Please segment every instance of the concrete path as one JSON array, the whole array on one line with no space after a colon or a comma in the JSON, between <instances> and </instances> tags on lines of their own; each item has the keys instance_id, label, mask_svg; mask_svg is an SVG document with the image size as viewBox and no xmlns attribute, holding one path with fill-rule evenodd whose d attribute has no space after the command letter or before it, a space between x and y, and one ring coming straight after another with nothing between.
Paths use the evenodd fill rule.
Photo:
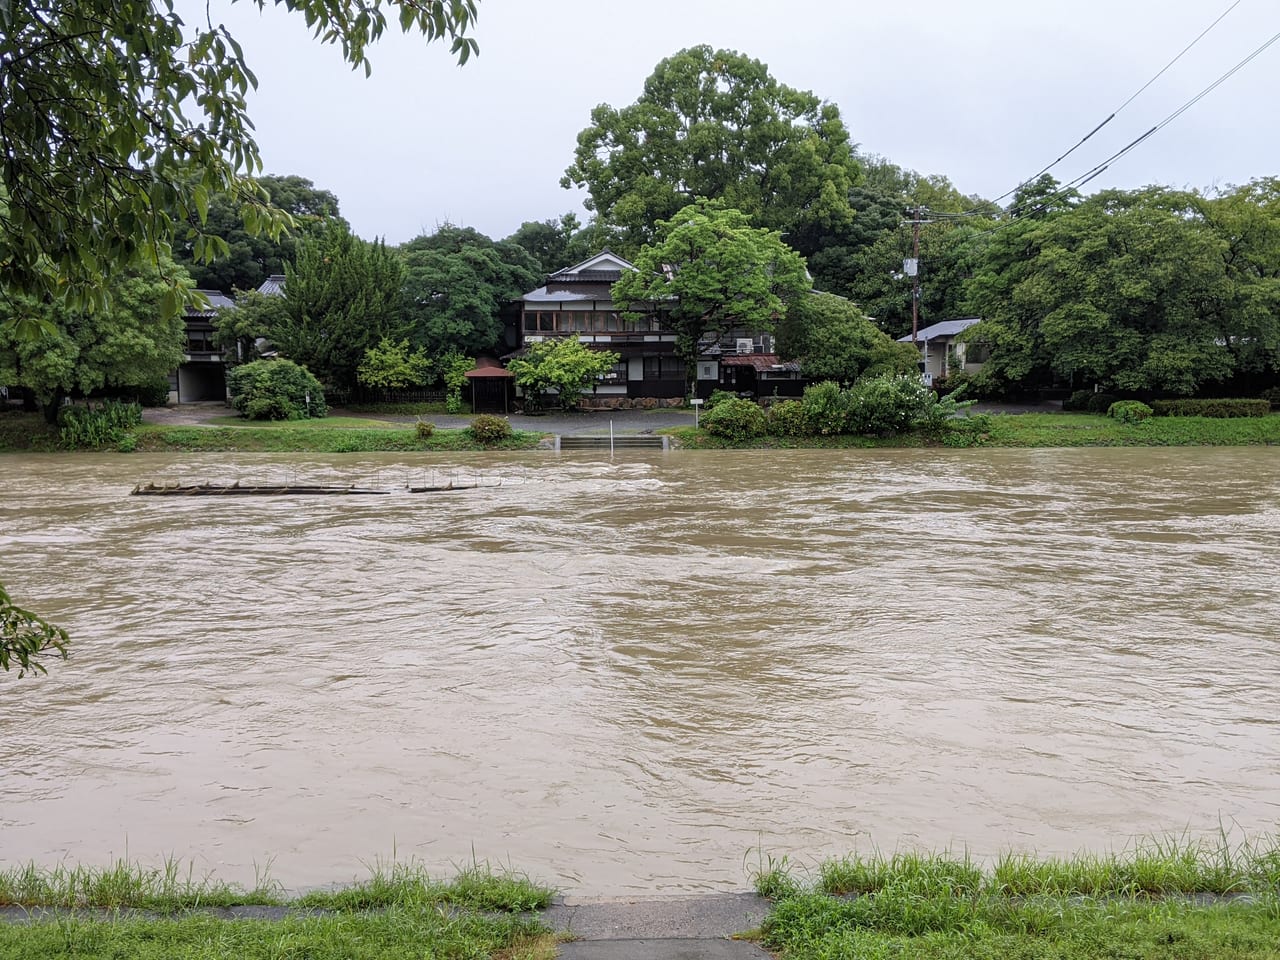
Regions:
<instances>
[{"instance_id":1,"label":"concrete path","mask_svg":"<svg viewBox=\"0 0 1280 960\"><path fill-rule=\"evenodd\" d=\"M601 900L571 898L556 902L543 913L542 919L555 930L576 938L561 945L560 960L766 960L771 955L754 943L729 938L759 927L769 910L768 902L753 894L724 894L720 895L624 900L615 899Z\"/></svg>"}]
</instances>

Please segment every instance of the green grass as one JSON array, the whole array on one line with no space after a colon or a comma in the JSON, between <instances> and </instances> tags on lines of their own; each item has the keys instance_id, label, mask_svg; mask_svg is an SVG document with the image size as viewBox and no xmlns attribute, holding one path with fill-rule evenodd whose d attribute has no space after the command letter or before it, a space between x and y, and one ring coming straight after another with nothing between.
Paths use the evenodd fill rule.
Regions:
<instances>
[{"instance_id":1,"label":"green grass","mask_svg":"<svg viewBox=\"0 0 1280 960\"><path fill-rule=\"evenodd\" d=\"M477 910L519 912L543 909L550 903L554 890L531 880L528 876L507 869L495 872L488 863L474 863L458 868L455 876L447 881L434 880L415 862L380 862L370 867L370 878L330 891L311 891L295 901L299 907L333 910L363 910L392 907L414 907L432 904L450 904Z\"/></svg>"},{"instance_id":2,"label":"green grass","mask_svg":"<svg viewBox=\"0 0 1280 960\"><path fill-rule=\"evenodd\" d=\"M103 868L60 864L50 869L32 864L0 871L0 906L48 907L65 909L86 908L120 909L125 908L171 911L202 907L228 906L248 903L274 905L283 903L279 887L264 877L251 889L195 875L194 867L169 858L161 867L148 867L123 859Z\"/></svg>"},{"instance_id":3,"label":"green grass","mask_svg":"<svg viewBox=\"0 0 1280 960\"><path fill-rule=\"evenodd\" d=\"M555 955L546 950L547 930L538 919L511 915L493 916L470 911L452 911L433 907L396 907L376 913L343 913L319 916L291 916L279 921L223 920L197 913L173 919L116 918L100 920L72 917L20 925L0 924L0 959L73 958L80 960L306 960L404 960L410 958L531 960Z\"/></svg>"},{"instance_id":4,"label":"green grass","mask_svg":"<svg viewBox=\"0 0 1280 960\"><path fill-rule=\"evenodd\" d=\"M1131 425L1097 415L1069 413L1032 413L988 416L983 422L990 429L975 431L962 420L953 421L942 435L912 434L881 438L845 435L792 438L766 437L738 443L709 435L705 430L683 427L666 430L682 449L807 448L857 449L862 448L942 447L1031 448L1145 446L1243 446L1280 444L1280 413L1258 418L1221 419L1198 417L1162 417Z\"/></svg>"},{"instance_id":5,"label":"green grass","mask_svg":"<svg viewBox=\"0 0 1280 960\"><path fill-rule=\"evenodd\" d=\"M450 413L444 401L433 402L354 404L347 404L342 408L355 413L378 414L393 416L421 416L470 415L470 405L466 404L455 414Z\"/></svg>"},{"instance_id":6,"label":"green grass","mask_svg":"<svg viewBox=\"0 0 1280 960\"><path fill-rule=\"evenodd\" d=\"M786 960L833 960L839 958L874 960L942 960L1014 958L1068 960L1276 960L1280 957L1280 902L1273 899L1202 906L1184 901L1073 901L1054 899L966 898L939 894L928 896L888 891L851 900L818 893L801 894L778 903L762 927L763 943Z\"/></svg>"},{"instance_id":7,"label":"green grass","mask_svg":"<svg viewBox=\"0 0 1280 960\"><path fill-rule=\"evenodd\" d=\"M1069 858L1042 858L1027 854L1002 854L986 871L966 855L904 853L855 855L823 862L818 871L817 890L834 895L875 893L891 887L958 891L968 894L1014 896L1152 897L1168 895L1254 893L1280 895L1280 836L1232 843L1225 833L1209 840L1179 836L1147 838L1122 851L1103 854L1083 854Z\"/></svg>"},{"instance_id":8,"label":"green grass","mask_svg":"<svg viewBox=\"0 0 1280 960\"><path fill-rule=\"evenodd\" d=\"M139 451L315 452L322 453L419 451L518 450L537 448L542 434L524 431L514 432L511 437L494 444L482 445L474 441L467 430L437 430L430 438L419 438L413 428L327 428L304 427L292 422L282 424L227 427L182 427L145 425L136 431Z\"/></svg>"},{"instance_id":9,"label":"green grass","mask_svg":"<svg viewBox=\"0 0 1280 960\"><path fill-rule=\"evenodd\" d=\"M552 960L556 941L532 912L546 907L555 891L515 872L476 862L459 869L451 880L432 879L418 863L377 863L367 879L342 889L286 899L278 886L263 879L252 890L197 877L173 860L156 870L123 860L106 868L25 866L0 872L0 905L45 909L33 923L0 923L0 959L74 957L92 960L215 958L296 958L304 960L399 960L404 957ZM210 914L207 909L250 904L290 907L282 920L228 920Z\"/></svg>"},{"instance_id":10,"label":"green grass","mask_svg":"<svg viewBox=\"0 0 1280 960\"><path fill-rule=\"evenodd\" d=\"M1280 836L1231 844L1225 834L1212 841L1177 837L1146 840L1121 853L1048 859L1009 853L985 868L967 855L909 853L858 855L823 862L809 885L778 871L787 864L773 862L756 876L757 891L776 902L762 929L763 942L786 960L868 957L938 958L981 957L1115 958L1121 960L1252 958L1280 960Z\"/></svg>"}]
</instances>

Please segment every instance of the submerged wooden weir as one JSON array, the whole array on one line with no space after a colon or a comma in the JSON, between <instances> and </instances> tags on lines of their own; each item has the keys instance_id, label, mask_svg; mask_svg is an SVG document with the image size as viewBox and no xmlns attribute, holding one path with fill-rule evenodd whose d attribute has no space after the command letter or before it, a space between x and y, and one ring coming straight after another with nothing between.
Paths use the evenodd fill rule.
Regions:
<instances>
[{"instance_id":1,"label":"submerged wooden weir","mask_svg":"<svg viewBox=\"0 0 1280 960\"><path fill-rule=\"evenodd\" d=\"M478 484L459 484L449 483L441 485L409 486L397 490L338 485L278 484L242 484L238 482L230 484L203 483L199 484L157 484L151 483L136 485L130 493L136 496L273 496L296 495L389 495L396 492L419 493L442 492L477 488Z\"/></svg>"}]
</instances>

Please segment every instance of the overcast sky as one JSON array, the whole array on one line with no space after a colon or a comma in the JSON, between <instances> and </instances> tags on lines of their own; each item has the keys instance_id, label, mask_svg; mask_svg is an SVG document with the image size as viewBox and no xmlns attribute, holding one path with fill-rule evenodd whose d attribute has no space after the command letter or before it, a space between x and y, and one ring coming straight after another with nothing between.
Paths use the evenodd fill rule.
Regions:
<instances>
[{"instance_id":1,"label":"overcast sky","mask_svg":"<svg viewBox=\"0 0 1280 960\"><path fill-rule=\"evenodd\" d=\"M822 0L646 0L642 3L573 0L479 0L479 57L458 68L445 46L390 33L371 49L372 77L346 68L338 51L313 41L300 16L243 3L209 8L240 39L260 86L249 102L267 173L301 175L334 192L356 233L398 244L447 220L500 238L523 222L581 210L582 194L558 186L593 105L632 103L658 60L697 43L733 49L763 61L779 81L836 103L858 147L924 173L945 173L963 193L995 198L1049 163L1123 103L1232 3L1227 0L923 0L907 3ZM1280 173L1275 101L1280 89L1280 43L1275 44L1189 111L1117 163L1087 188L1159 184L1206 189ZM1175 66L1054 172L1062 181L1076 177L1172 113L1280 30L1280 4L1273 0L1244 0ZM205 10L184 0L180 9L191 19Z\"/></svg>"}]
</instances>

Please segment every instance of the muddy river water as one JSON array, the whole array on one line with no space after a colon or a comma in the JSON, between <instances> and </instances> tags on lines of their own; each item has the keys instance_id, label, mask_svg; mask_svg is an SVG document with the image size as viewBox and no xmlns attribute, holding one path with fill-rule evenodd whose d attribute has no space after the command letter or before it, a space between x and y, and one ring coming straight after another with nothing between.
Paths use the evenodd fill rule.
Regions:
<instances>
[{"instance_id":1,"label":"muddy river water","mask_svg":"<svg viewBox=\"0 0 1280 960\"><path fill-rule=\"evenodd\" d=\"M804 862L853 849L964 846L980 856L1012 848L1058 853L1123 847L1138 835L1229 828L1255 834L1280 826L1280 449L1135 450L851 451L454 456L6 456L0 460L0 576L16 599L70 628L75 656L36 680L0 674L0 864L178 856L229 880L253 880L255 865L291 887L352 879L375 857L417 858L436 868L475 856L521 867L574 893L742 889L761 852ZM449 478L482 486L450 494L281 498L128 497L136 481L360 482L387 487Z\"/></svg>"}]
</instances>

